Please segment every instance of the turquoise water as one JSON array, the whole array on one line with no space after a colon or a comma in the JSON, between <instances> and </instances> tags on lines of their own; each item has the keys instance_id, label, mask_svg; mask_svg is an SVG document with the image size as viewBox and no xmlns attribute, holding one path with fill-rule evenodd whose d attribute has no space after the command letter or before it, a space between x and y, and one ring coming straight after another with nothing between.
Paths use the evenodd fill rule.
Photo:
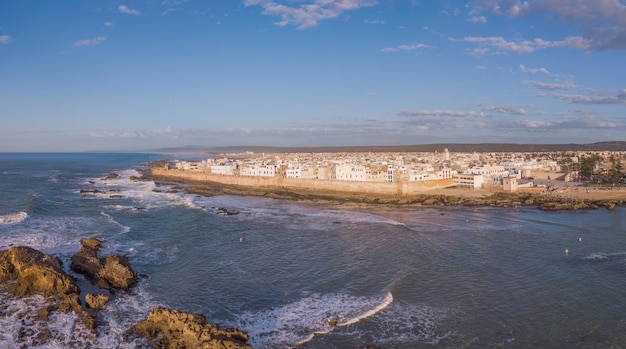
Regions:
<instances>
[{"instance_id":1,"label":"turquoise water","mask_svg":"<svg viewBox=\"0 0 626 349\"><path fill-rule=\"evenodd\" d=\"M529 208L522 209L447 207L408 209L349 209L336 206L322 206L253 197L221 196L206 198L172 191L173 185L129 180L143 163L163 156L146 154L0 154L0 249L24 244L61 257L67 267L70 256L78 250L80 239L93 236L106 241L102 253L126 254L141 277L133 295L120 295L107 305L101 316L100 338L93 341L65 328L75 320L71 315L52 317L49 322L20 324L40 301L37 297L18 302L0 294L0 346L65 347L71 339L98 348L143 348L141 341L125 342L122 332L145 316L151 307L160 305L205 315L209 321L246 330L255 348L358 348L366 344L387 348L586 348L621 348L626 341L626 219L625 209L570 212L544 212ZM53 333L53 341L42 345L17 335L26 325L33 334L46 328ZM236 216L220 216L217 206L241 212ZM109 172L120 173L120 179L104 180ZM339 318L339 325L331 328L326 321ZM80 194L80 190L100 190L95 194Z\"/></svg>"}]
</instances>

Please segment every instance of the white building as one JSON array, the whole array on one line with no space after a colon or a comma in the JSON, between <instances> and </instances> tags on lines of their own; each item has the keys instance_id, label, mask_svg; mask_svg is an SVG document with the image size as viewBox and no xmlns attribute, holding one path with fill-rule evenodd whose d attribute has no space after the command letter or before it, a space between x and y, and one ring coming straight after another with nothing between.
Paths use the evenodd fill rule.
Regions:
<instances>
[{"instance_id":1,"label":"white building","mask_svg":"<svg viewBox=\"0 0 626 349\"><path fill-rule=\"evenodd\" d=\"M453 175L456 175L458 172L447 167L445 167L435 173L437 178L435 179L449 179L453 178Z\"/></svg>"},{"instance_id":2,"label":"white building","mask_svg":"<svg viewBox=\"0 0 626 349\"><path fill-rule=\"evenodd\" d=\"M481 188L484 182L484 177L480 174L458 174L452 177L455 185L461 187L476 189Z\"/></svg>"},{"instance_id":3,"label":"white building","mask_svg":"<svg viewBox=\"0 0 626 349\"><path fill-rule=\"evenodd\" d=\"M302 169L299 167L293 167L289 166L286 170L286 178L293 178L298 179L302 178Z\"/></svg>"},{"instance_id":4,"label":"white building","mask_svg":"<svg viewBox=\"0 0 626 349\"><path fill-rule=\"evenodd\" d=\"M274 177L276 174L276 165L264 165L250 164L246 164L241 166L240 171L240 176L247 176L270 177Z\"/></svg>"},{"instance_id":5,"label":"white building","mask_svg":"<svg viewBox=\"0 0 626 349\"><path fill-rule=\"evenodd\" d=\"M227 162L227 163L215 165L211 166L210 169L211 174L224 175L233 175L235 171L237 168L236 163L231 162Z\"/></svg>"},{"instance_id":6,"label":"white building","mask_svg":"<svg viewBox=\"0 0 626 349\"><path fill-rule=\"evenodd\" d=\"M408 177L408 181L420 181L437 179L435 174L430 172L426 172L422 170L409 170Z\"/></svg>"},{"instance_id":7,"label":"white building","mask_svg":"<svg viewBox=\"0 0 626 349\"><path fill-rule=\"evenodd\" d=\"M497 177L508 176L509 171L503 166L495 166L485 165L487 166L473 167L466 170L467 174L478 174L483 175L488 178L489 177Z\"/></svg>"},{"instance_id":8,"label":"white building","mask_svg":"<svg viewBox=\"0 0 626 349\"><path fill-rule=\"evenodd\" d=\"M365 166L360 165L344 164L337 164L335 167L335 179L342 181L367 181L368 179L366 173L367 170Z\"/></svg>"}]
</instances>

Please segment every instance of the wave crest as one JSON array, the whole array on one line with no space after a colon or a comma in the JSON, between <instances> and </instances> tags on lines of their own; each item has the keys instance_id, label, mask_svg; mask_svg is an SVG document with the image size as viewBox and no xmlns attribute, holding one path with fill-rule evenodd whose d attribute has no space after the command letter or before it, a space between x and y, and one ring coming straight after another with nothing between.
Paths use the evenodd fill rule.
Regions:
<instances>
[{"instance_id":1,"label":"wave crest","mask_svg":"<svg viewBox=\"0 0 626 349\"><path fill-rule=\"evenodd\" d=\"M256 348L292 347L301 345L311 340L316 336L327 334L338 328L354 324L364 319L375 315L393 303L393 297L389 291L384 295L376 297L359 297L342 294L321 295L313 294L300 299L296 302L280 307L254 314L244 314L238 326L246 331L251 336L251 344ZM337 324L333 324L333 320L338 320Z\"/></svg>"},{"instance_id":2,"label":"wave crest","mask_svg":"<svg viewBox=\"0 0 626 349\"><path fill-rule=\"evenodd\" d=\"M20 223L24 221L28 218L28 214L26 212L20 211L22 212L17 212L4 215L0 215L0 224L4 224L8 225L12 224L16 224Z\"/></svg>"}]
</instances>

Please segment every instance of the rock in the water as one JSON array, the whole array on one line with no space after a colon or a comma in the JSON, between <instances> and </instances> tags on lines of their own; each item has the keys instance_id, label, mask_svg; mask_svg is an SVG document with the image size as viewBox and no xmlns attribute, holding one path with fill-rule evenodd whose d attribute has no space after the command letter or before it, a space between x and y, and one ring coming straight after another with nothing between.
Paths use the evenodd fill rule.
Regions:
<instances>
[{"instance_id":1,"label":"rock in the water","mask_svg":"<svg viewBox=\"0 0 626 349\"><path fill-rule=\"evenodd\" d=\"M87 307L93 309L100 309L104 308L104 307L109 300L110 297L107 295L99 293L96 294L92 293L87 293L85 297L85 302Z\"/></svg>"},{"instance_id":2,"label":"rock in the water","mask_svg":"<svg viewBox=\"0 0 626 349\"><path fill-rule=\"evenodd\" d=\"M115 179L119 178L119 175L116 173L111 173L107 175L106 179Z\"/></svg>"},{"instance_id":3,"label":"rock in the water","mask_svg":"<svg viewBox=\"0 0 626 349\"><path fill-rule=\"evenodd\" d=\"M82 246L80 250L71 257L71 269L83 275L96 286L113 291L121 289L127 291L136 283L137 277L135 272L133 271L127 258L114 254L106 257L102 259L98 258L98 252L101 246L101 241L94 238L88 238L81 241Z\"/></svg>"},{"instance_id":4,"label":"rock in the water","mask_svg":"<svg viewBox=\"0 0 626 349\"><path fill-rule=\"evenodd\" d=\"M81 240L81 243L84 247L96 250L96 251L99 250L103 242L96 238L86 238Z\"/></svg>"},{"instance_id":5,"label":"rock in the water","mask_svg":"<svg viewBox=\"0 0 626 349\"><path fill-rule=\"evenodd\" d=\"M8 291L15 296L22 297L37 294L44 295L50 299L50 308L41 311L39 315L46 317L49 311L57 309L65 313L73 311L77 313L82 313L82 307L78 296L80 291L73 277L63 271L60 259L45 254L29 247L20 246L11 248L0 252L0 281L6 285Z\"/></svg>"},{"instance_id":6,"label":"rock in the water","mask_svg":"<svg viewBox=\"0 0 626 349\"><path fill-rule=\"evenodd\" d=\"M250 345L246 344L249 338L246 333L238 329L227 329L221 330L218 325L208 323L204 316L163 308L155 308L150 311L147 319L142 321L133 327L127 332L127 336L135 334L146 337L152 346L158 348L196 348L211 349L215 348L226 349L237 349L241 348L252 349Z\"/></svg>"},{"instance_id":7,"label":"rock in the water","mask_svg":"<svg viewBox=\"0 0 626 349\"><path fill-rule=\"evenodd\" d=\"M104 257L103 266L98 275L101 278L107 281L113 288L118 289L129 290L136 282L137 275L132 269L130 263L127 258L116 254L115 254Z\"/></svg>"}]
</instances>

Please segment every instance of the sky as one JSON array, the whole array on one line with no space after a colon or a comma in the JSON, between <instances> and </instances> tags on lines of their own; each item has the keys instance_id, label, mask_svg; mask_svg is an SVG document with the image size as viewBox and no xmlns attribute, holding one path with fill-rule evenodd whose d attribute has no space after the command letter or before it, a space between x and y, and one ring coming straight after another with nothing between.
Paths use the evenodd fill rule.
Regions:
<instances>
[{"instance_id":1,"label":"sky","mask_svg":"<svg viewBox=\"0 0 626 349\"><path fill-rule=\"evenodd\" d=\"M138 151L177 146L351 146L450 143L590 143L602 141L626 141L626 0L143 0L59 1L1 0L0 5L0 152L61 151Z\"/></svg>"}]
</instances>

